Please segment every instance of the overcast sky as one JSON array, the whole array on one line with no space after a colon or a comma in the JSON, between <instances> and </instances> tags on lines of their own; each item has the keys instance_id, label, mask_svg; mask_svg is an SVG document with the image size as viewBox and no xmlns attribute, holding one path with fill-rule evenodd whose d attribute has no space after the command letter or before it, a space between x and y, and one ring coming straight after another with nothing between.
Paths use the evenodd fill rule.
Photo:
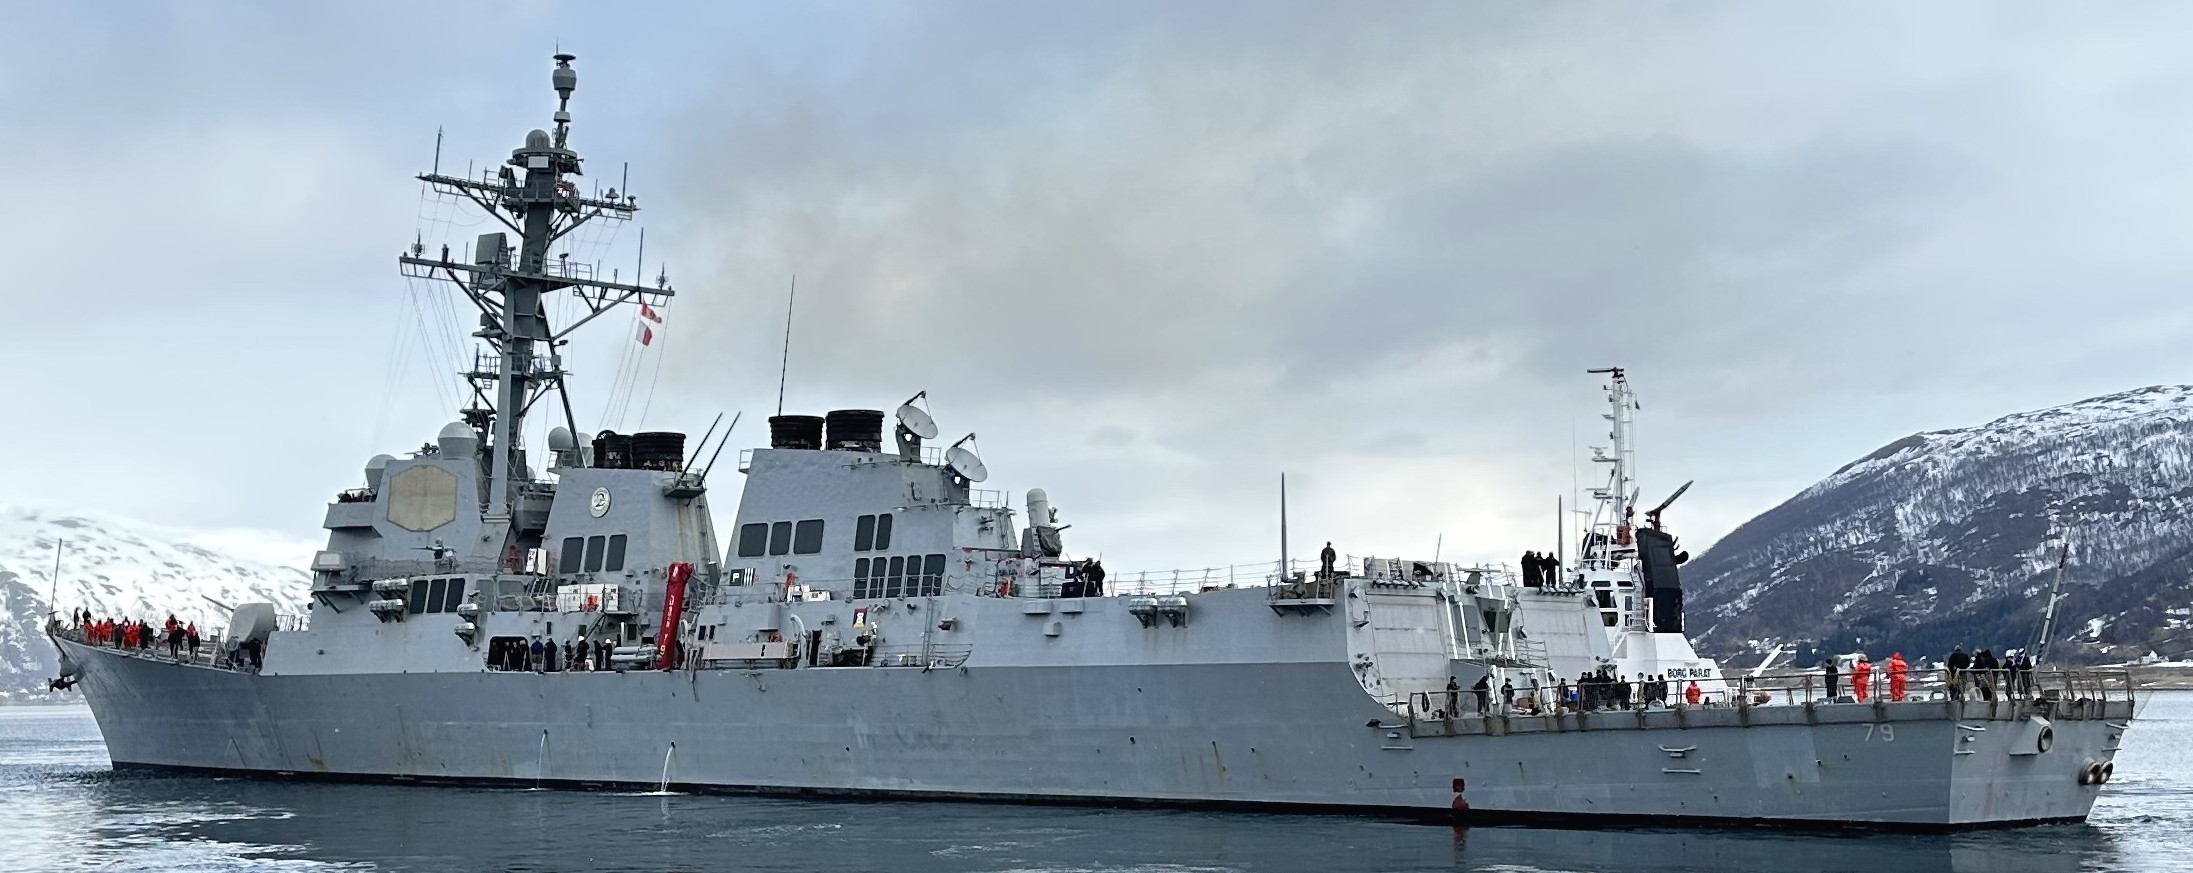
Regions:
<instances>
[{"instance_id":1,"label":"overcast sky","mask_svg":"<svg viewBox=\"0 0 2193 873\"><path fill-rule=\"evenodd\" d=\"M470 318L394 271L399 248L479 233L474 216L420 196L440 127L444 170L500 160L553 110L548 57L558 45L580 56L574 144L590 159L589 184L617 184L627 161L642 218L573 252L631 277L645 226L647 275L665 268L680 294L621 414L611 398L631 327L622 312L583 333L575 402L582 427L702 429L717 411L745 411L735 445L766 442L790 275L800 278L785 411L891 406L924 389L948 440L975 431L997 488L1048 488L1076 553L1101 552L1116 571L1265 561L1276 552L1276 477L1289 473L1297 554L1330 540L1347 553L1493 559L1553 546L1554 500L1571 487L1574 447L1604 442L1597 365L1627 366L1643 399L1637 435L1647 499L1699 480L1669 519L1694 550L1854 458L1901 436L2148 384L2188 381L2193 200L2192 5L2150 4L879 3L646 5L420 4L355 15L341 4L12 4L0 40L0 158L14 182L0 224L10 275L0 286L0 501L129 515L299 560L328 500L372 454L414 448L450 418ZM718 522L729 525L736 477L718 480Z\"/></svg>"}]
</instances>

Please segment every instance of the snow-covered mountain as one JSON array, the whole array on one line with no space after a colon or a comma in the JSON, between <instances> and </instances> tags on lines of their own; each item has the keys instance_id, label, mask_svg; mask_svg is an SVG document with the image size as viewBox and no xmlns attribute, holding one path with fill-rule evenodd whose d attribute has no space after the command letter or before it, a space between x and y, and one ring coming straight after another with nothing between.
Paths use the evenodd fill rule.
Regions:
<instances>
[{"instance_id":1,"label":"snow-covered mountain","mask_svg":"<svg viewBox=\"0 0 2193 873\"><path fill-rule=\"evenodd\" d=\"M273 602L282 613L300 613L308 596L309 576L304 570L232 557L186 541L191 534L124 519L0 506L0 701L42 698L45 680L55 675L55 654L40 628L50 609L65 616L71 609L88 608L102 616L135 618L159 624L171 613L213 632L226 632L226 605L253 602ZM59 584L54 586L56 543L62 542Z\"/></svg>"},{"instance_id":2,"label":"snow-covered mountain","mask_svg":"<svg viewBox=\"0 0 2193 873\"><path fill-rule=\"evenodd\" d=\"M2071 546L2052 656L2071 661L2122 661L2155 651L2177 659L2193 646L2193 386L2157 386L2006 417L1977 427L1917 434L1885 445L1739 528L1685 569L1690 630L1703 649L1741 666L1777 644L1792 644L1808 664L1813 649L1942 657L1954 644L2002 650L2027 645L2038 630L2062 543Z\"/></svg>"}]
</instances>

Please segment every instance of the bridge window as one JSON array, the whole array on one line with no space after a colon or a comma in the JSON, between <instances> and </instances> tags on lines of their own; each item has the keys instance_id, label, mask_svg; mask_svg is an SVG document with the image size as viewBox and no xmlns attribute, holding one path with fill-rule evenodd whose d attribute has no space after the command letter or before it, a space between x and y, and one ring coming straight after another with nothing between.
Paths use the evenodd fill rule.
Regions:
<instances>
[{"instance_id":1,"label":"bridge window","mask_svg":"<svg viewBox=\"0 0 2193 873\"><path fill-rule=\"evenodd\" d=\"M853 592L853 599L867 599L870 595L870 558L858 558L855 563L854 569Z\"/></svg>"},{"instance_id":2,"label":"bridge window","mask_svg":"<svg viewBox=\"0 0 2193 873\"><path fill-rule=\"evenodd\" d=\"M891 557L888 562L888 572L882 596L888 598L894 598L902 596L905 558L900 557Z\"/></svg>"},{"instance_id":3,"label":"bridge window","mask_svg":"<svg viewBox=\"0 0 2193 873\"><path fill-rule=\"evenodd\" d=\"M609 571L621 571L624 567L627 548L627 535L617 534L609 537L605 565L605 569Z\"/></svg>"},{"instance_id":4,"label":"bridge window","mask_svg":"<svg viewBox=\"0 0 2193 873\"><path fill-rule=\"evenodd\" d=\"M919 596L942 596L942 583L945 567L946 556L942 554L930 554L925 557Z\"/></svg>"},{"instance_id":5,"label":"bridge window","mask_svg":"<svg viewBox=\"0 0 2193 873\"><path fill-rule=\"evenodd\" d=\"M590 573L597 572L602 569L605 549L605 537L597 535L587 538L587 543L584 561L584 571Z\"/></svg>"},{"instance_id":6,"label":"bridge window","mask_svg":"<svg viewBox=\"0 0 2193 873\"><path fill-rule=\"evenodd\" d=\"M738 556L743 557L756 557L764 555L769 527L764 523L752 523L741 526L739 534Z\"/></svg>"},{"instance_id":7,"label":"bridge window","mask_svg":"<svg viewBox=\"0 0 2193 873\"><path fill-rule=\"evenodd\" d=\"M559 572L569 574L580 572L583 557L584 541L583 537L569 537L564 539L562 549Z\"/></svg>"},{"instance_id":8,"label":"bridge window","mask_svg":"<svg viewBox=\"0 0 2193 873\"><path fill-rule=\"evenodd\" d=\"M879 514L877 515L862 515L857 518L853 546L855 551L885 550L890 547L892 524L892 514Z\"/></svg>"},{"instance_id":9,"label":"bridge window","mask_svg":"<svg viewBox=\"0 0 2193 873\"><path fill-rule=\"evenodd\" d=\"M446 612L455 612L462 603L466 586L466 579L462 577L450 579L446 595L441 611Z\"/></svg>"},{"instance_id":10,"label":"bridge window","mask_svg":"<svg viewBox=\"0 0 2193 873\"><path fill-rule=\"evenodd\" d=\"M792 522L776 522L771 525L768 554L772 556L781 556L789 553L791 544L793 527Z\"/></svg>"},{"instance_id":11,"label":"bridge window","mask_svg":"<svg viewBox=\"0 0 2193 873\"><path fill-rule=\"evenodd\" d=\"M430 581L425 601L425 612L440 612L446 595L448 579L444 578L435 578Z\"/></svg>"},{"instance_id":12,"label":"bridge window","mask_svg":"<svg viewBox=\"0 0 2193 873\"><path fill-rule=\"evenodd\" d=\"M821 552L824 530L824 520L804 520L797 523L793 540L792 553L797 554L813 554Z\"/></svg>"},{"instance_id":13,"label":"bridge window","mask_svg":"<svg viewBox=\"0 0 2193 873\"><path fill-rule=\"evenodd\" d=\"M408 612L412 614L419 614L426 611L428 596L428 584L426 580L412 580L408 594Z\"/></svg>"}]
</instances>

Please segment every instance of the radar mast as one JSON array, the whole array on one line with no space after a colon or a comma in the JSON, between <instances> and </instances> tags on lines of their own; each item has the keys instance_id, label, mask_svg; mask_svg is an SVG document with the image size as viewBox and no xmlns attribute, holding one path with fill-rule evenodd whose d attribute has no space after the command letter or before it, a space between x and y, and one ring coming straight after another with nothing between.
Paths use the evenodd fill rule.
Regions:
<instances>
[{"instance_id":1,"label":"radar mast","mask_svg":"<svg viewBox=\"0 0 2193 873\"><path fill-rule=\"evenodd\" d=\"M674 293L666 278L658 277L653 287L602 281L583 268L547 257L552 244L590 220L625 221L637 211L636 197L612 188L601 196L584 196L567 176L582 175L582 158L569 147L569 101L578 81L571 54L557 53L551 81L559 102L552 116L553 133L534 129L504 163L483 171L477 179L430 173L417 176L439 193L466 197L518 238L514 248L502 231L480 235L468 263L453 259L446 245L438 257L429 257L420 243L399 257L401 274L413 278L446 280L481 311L480 329L472 334L492 347L466 375L474 390L474 406L461 410L467 422L490 446L489 486L482 498L481 553L502 557L518 546L510 526L518 489L531 483L518 445L528 409L552 388L561 395L566 424L576 433L560 351L573 331L620 304L639 300L659 306ZM584 305L585 313L561 329L551 325L543 299L567 288Z\"/></svg>"},{"instance_id":2,"label":"radar mast","mask_svg":"<svg viewBox=\"0 0 2193 873\"><path fill-rule=\"evenodd\" d=\"M1591 368L1587 373L1608 375L1607 394L1611 409L1602 416L1610 422L1609 447L1593 447L1593 462L1610 465L1607 487L1592 489L1592 495L1600 504L1605 514L1595 515L1580 556L1588 566L1611 566L1613 558L1609 546L1630 546L1636 495L1634 484L1634 451L1630 438L1636 400L1622 367Z\"/></svg>"}]
</instances>

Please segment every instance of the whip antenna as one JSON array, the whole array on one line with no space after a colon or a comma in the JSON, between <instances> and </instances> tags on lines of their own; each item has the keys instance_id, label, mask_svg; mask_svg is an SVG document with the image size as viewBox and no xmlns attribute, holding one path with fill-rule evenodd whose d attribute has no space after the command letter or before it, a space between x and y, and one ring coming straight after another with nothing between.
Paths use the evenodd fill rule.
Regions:
<instances>
[{"instance_id":1,"label":"whip antenna","mask_svg":"<svg viewBox=\"0 0 2193 873\"><path fill-rule=\"evenodd\" d=\"M63 549L65 545L65 539L57 537L55 547L56 551L53 575L50 581L48 602L49 610L49 615L57 611L57 601L58 583L60 576Z\"/></svg>"},{"instance_id":2,"label":"whip antenna","mask_svg":"<svg viewBox=\"0 0 2193 873\"><path fill-rule=\"evenodd\" d=\"M787 314L782 356L780 360L780 382L776 414L782 416L792 325L793 312L796 301L796 274L792 274L788 297Z\"/></svg>"}]
</instances>

